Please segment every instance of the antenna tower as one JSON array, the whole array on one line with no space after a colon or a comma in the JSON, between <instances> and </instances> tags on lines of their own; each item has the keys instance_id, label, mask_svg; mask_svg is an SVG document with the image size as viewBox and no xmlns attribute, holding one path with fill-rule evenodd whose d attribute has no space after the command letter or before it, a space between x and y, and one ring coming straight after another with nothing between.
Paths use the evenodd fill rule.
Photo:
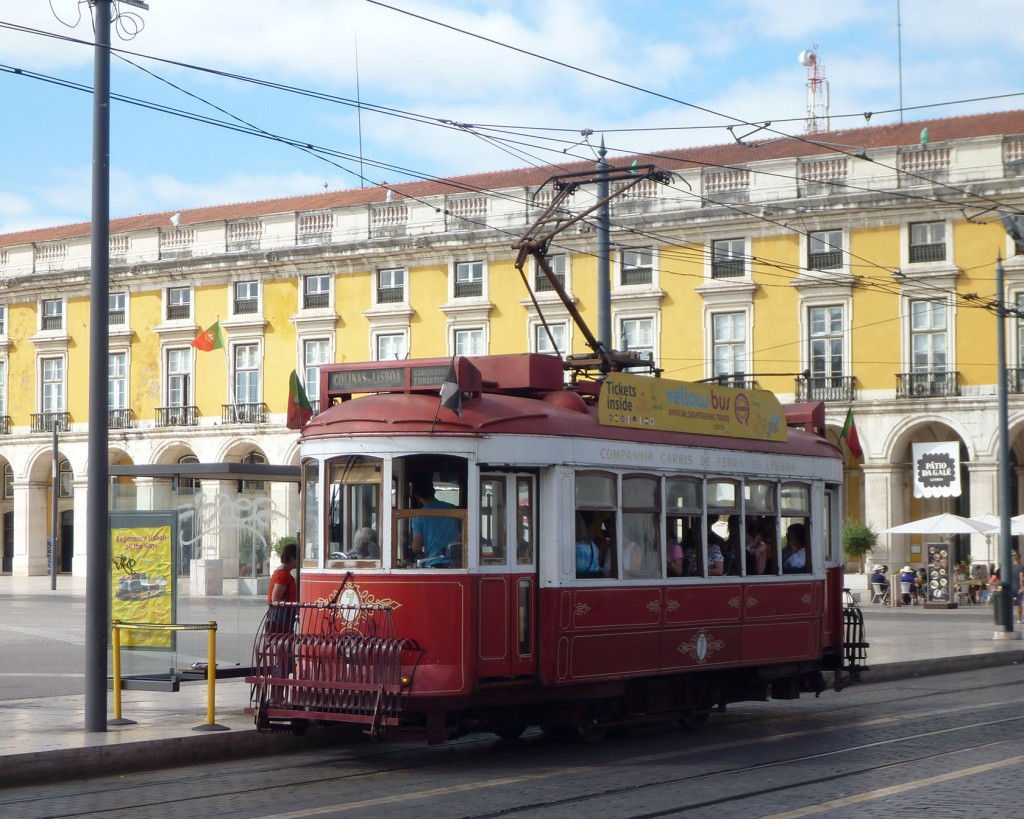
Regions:
<instances>
[{"instance_id":1,"label":"antenna tower","mask_svg":"<svg viewBox=\"0 0 1024 819\"><path fill-rule=\"evenodd\" d=\"M807 104L805 122L805 133L812 133L830 130L829 111L829 84L818 56L818 46L814 45L812 49L802 51L798 57L799 63L807 68Z\"/></svg>"}]
</instances>

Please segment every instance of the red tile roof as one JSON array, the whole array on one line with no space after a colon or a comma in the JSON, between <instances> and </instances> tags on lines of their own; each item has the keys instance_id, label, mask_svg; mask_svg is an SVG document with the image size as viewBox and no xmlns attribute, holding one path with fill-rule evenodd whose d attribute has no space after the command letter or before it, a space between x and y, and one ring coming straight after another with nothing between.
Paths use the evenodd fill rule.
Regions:
<instances>
[{"instance_id":1,"label":"red tile roof","mask_svg":"<svg viewBox=\"0 0 1024 819\"><path fill-rule=\"evenodd\" d=\"M1024 134L1024 110L1007 111L822 132L813 135L771 138L771 131L760 131L756 136L765 136L761 141L725 144L679 149L634 157L642 163L652 163L668 169L680 169L706 166L731 166L772 159L834 154L834 148L849 151L918 144L922 129L928 127L930 143L984 136ZM387 194L384 186L311 194L250 202L215 205L181 211L181 225L187 225L213 221L249 218L292 211L307 211L384 201ZM553 174L592 169L594 162L582 161L559 166L521 168L465 175L444 179L399 183L390 186L398 195L396 199L539 185ZM62 240L89 235L89 222L0 234L0 246ZM110 234L166 227L173 211L111 219Z\"/></svg>"}]
</instances>

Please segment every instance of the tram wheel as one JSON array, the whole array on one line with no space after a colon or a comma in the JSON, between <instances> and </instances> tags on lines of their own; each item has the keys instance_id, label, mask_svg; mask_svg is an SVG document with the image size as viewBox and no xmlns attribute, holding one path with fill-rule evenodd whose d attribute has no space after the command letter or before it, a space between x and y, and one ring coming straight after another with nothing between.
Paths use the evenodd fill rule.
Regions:
<instances>
[{"instance_id":1,"label":"tram wheel","mask_svg":"<svg viewBox=\"0 0 1024 819\"><path fill-rule=\"evenodd\" d=\"M510 742L518 740L525 731L528 726L525 721L502 723L491 730L503 741Z\"/></svg>"},{"instance_id":2,"label":"tram wheel","mask_svg":"<svg viewBox=\"0 0 1024 819\"><path fill-rule=\"evenodd\" d=\"M587 743L597 743L603 741L606 737L609 729L605 726L594 724L578 724L575 728L576 737L581 741Z\"/></svg>"},{"instance_id":3,"label":"tram wheel","mask_svg":"<svg viewBox=\"0 0 1024 819\"><path fill-rule=\"evenodd\" d=\"M689 729L697 729L702 727L707 723L709 716L709 711L705 709L689 709L682 714L679 719L679 724L683 727Z\"/></svg>"}]
</instances>

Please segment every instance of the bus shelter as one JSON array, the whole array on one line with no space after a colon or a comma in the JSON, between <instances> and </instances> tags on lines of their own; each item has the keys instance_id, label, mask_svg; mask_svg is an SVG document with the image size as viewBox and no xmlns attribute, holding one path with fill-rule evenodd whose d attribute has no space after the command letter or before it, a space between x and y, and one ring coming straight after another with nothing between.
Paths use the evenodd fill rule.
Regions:
<instances>
[{"instance_id":1,"label":"bus shelter","mask_svg":"<svg viewBox=\"0 0 1024 819\"><path fill-rule=\"evenodd\" d=\"M265 612L268 580L283 545L297 537L300 522L299 467L230 462L110 466L111 592L111 618L123 621L186 624L217 623L217 676L235 676L248 672L254 636ZM127 633L122 641L121 660L125 687L176 690L179 681L203 677L207 661L207 632L200 631Z\"/></svg>"}]
</instances>

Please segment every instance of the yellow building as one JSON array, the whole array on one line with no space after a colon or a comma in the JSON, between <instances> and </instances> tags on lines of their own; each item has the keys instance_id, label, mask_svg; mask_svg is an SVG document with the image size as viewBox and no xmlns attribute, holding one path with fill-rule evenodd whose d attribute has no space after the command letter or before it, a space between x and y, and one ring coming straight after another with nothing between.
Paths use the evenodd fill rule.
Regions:
<instances>
[{"instance_id":1,"label":"yellow building","mask_svg":"<svg viewBox=\"0 0 1024 819\"><path fill-rule=\"evenodd\" d=\"M674 172L668 185L646 180L614 201L611 210L611 316L615 346L651 354L668 378L715 379L776 390L782 400L825 400L829 435L835 440L852 406L864 453L848 470L847 517L867 519L877 530L937 511L979 514L996 511L995 257L1006 257L1008 301L1024 300L1024 263L998 220L998 212L1022 210L1024 111L1014 111L669 152L638 158ZM139 465L229 461L297 465L296 434L284 428L288 375L298 369L315 403L317 367L324 362L552 350L586 352L583 339L544 278L527 269L551 338L514 267L513 245L552 196L547 176L567 170L561 167L510 171L112 220L110 244L110 463ZM84 534L88 408L88 224L0 235L0 535L5 573L36 574L46 572L52 427L59 426L61 570L85 574ZM560 234L549 249L553 266L584 318L596 329L597 235L590 219ZM953 441L959 450L962 491L958 497L916 498L913 491L912 444ZM197 504L259 499L270 511L270 539L296 530L295 490L222 481L196 489ZM268 554L211 532L184 539L181 565L198 556L221 558L228 576L264 571ZM1018 473L1024 452L1024 330L1015 318L1009 328L1015 514L1023 507ZM877 554L890 564L922 560L918 542L884 537ZM198 352L190 342L217 321L224 335L224 349ZM567 206L580 211L595 200L594 186L583 186ZM984 540L960 544L960 558L986 559Z\"/></svg>"}]
</instances>

